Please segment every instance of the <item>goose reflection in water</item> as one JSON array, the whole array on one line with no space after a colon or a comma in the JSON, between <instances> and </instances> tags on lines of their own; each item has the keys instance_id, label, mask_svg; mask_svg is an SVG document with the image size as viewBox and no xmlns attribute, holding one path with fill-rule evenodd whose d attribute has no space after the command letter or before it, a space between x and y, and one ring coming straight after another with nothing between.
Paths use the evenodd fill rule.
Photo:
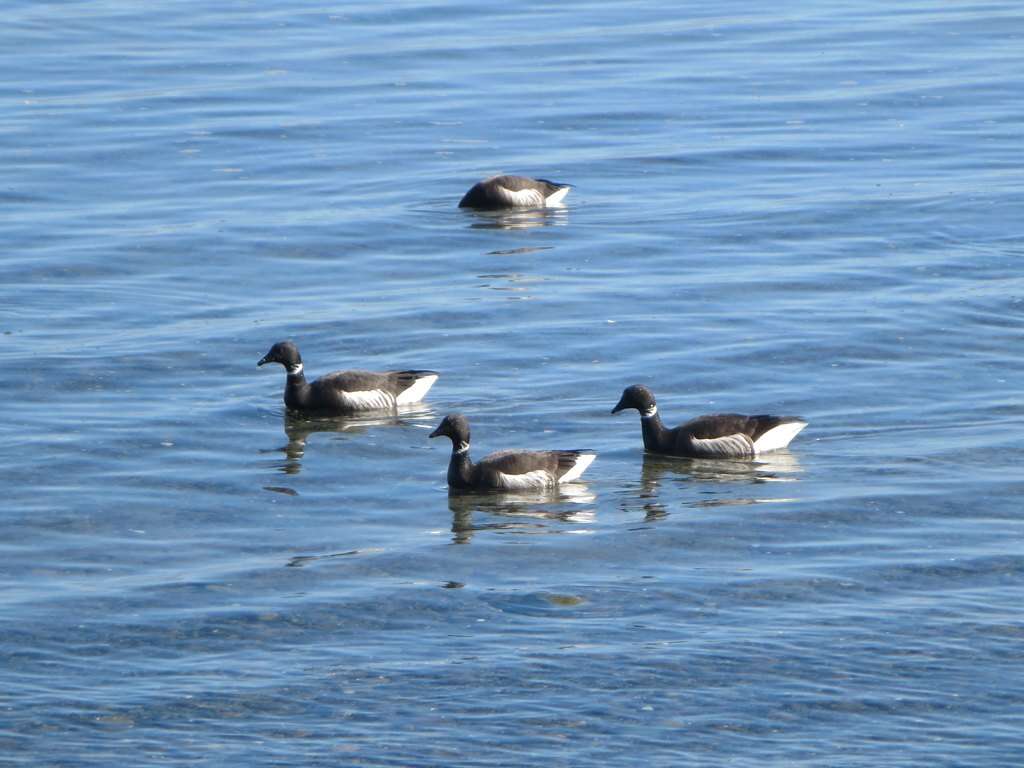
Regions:
<instances>
[{"instance_id":1,"label":"goose reflection in water","mask_svg":"<svg viewBox=\"0 0 1024 768\"><path fill-rule=\"evenodd\" d=\"M706 507L786 502L795 500L790 497L769 497L765 495L747 493L723 495L731 490L728 486L759 486L770 483L798 483L798 475L803 471L796 457L785 451L779 451L750 460L702 459L679 458L647 453L643 457L639 497L643 500L646 520L650 521L667 516L667 508L659 499L662 486L669 481L690 487L694 483L724 486L706 492L714 497L691 502L688 506L699 508Z\"/></svg>"},{"instance_id":2,"label":"goose reflection in water","mask_svg":"<svg viewBox=\"0 0 1024 768\"><path fill-rule=\"evenodd\" d=\"M583 483L573 483L561 487L529 492L490 492L449 490L448 505L452 515L452 544L468 544L477 531L517 531L521 533L582 533L586 529L551 529L547 523L553 522L588 525L596 519L596 510L592 505L597 498ZM480 520L481 516L503 518L499 520Z\"/></svg>"},{"instance_id":3,"label":"goose reflection in water","mask_svg":"<svg viewBox=\"0 0 1024 768\"><path fill-rule=\"evenodd\" d=\"M467 216L471 217L470 228L513 230L518 230L549 226L565 226L568 222L568 208L557 207L514 209L498 211L484 211L463 209Z\"/></svg>"},{"instance_id":4,"label":"goose reflection in water","mask_svg":"<svg viewBox=\"0 0 1024 768\"><path fill-rule=\"evenodd\" d=\"M313 433L327 432L350 435L363 435L372 427L389 426L397 426L410 423L421 418L432 420L436 417L433 411L418 404L414 406L399 407L397 411L366 412L360 415L313 418L296 416L286 412L283 417L283 429L288 441L283 447L269 450L261 450L261 453L284 453L285 459L278 468L281 472L291 475L298 474L301 470L301 461L304 456L308 440Z\"/></svg>"}]
</instances>

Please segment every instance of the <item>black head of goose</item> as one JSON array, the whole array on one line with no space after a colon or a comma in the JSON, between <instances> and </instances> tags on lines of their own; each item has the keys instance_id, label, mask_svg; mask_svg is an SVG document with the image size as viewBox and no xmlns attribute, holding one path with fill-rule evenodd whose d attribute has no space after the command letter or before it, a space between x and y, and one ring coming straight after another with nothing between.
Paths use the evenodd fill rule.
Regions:
<instances>
[{"instance_id":1,"label":"black head of goose","mask_svg":"<svg viewBox=\"0 0 1024 768\"><path fill-rule=\"evenodd\" d=\"M571 189L571 185L553 182L548 180L509 175L498 175L480 181L473 185L460 201L459 207L483 210L496 210L512 208L531 207L541 208L559 205Z\"/></svg>"},{"instance_id":2,"label":"black head of goose","mask_svg":"<svg viewBox=\"0 0 1024 768\"><path fill-rule=\"evenodd\" d=\"M452 442L452 452L447 475L449 487L457 489L496 490L534 490L548 488L577 480L597 456L593 453L580 450L558 450L536 451L509 450L492 453L475 463L469 458L470 430L468 420L460 414L447 415L429 437L448 436Z\"/></svg>"},{"instance_id":3,"label":"black head of goose","mask_svg":"<svg viewBox=\"0 0 1024 768\"><path fill-rule=\"evenodd\" d=\"M391 410L421 401L438 377L438 372L427 370L413 370L378 372L354 370L329 373L311 382L306 381L301 355L296 345L290 341L283 341L275 344L257 364L280 363L287 372L284 400L286 407L292 411L310 415L346 415L364 411Z\"/></svg>"},{"instance_id":4,"label":"black head of goose","mask_svg":"<svg viewBox=\"0 0 1024 768\"><path fill-rule=\"evenodd\" d=\"M802 418L790 416L719 414L700 416L672 429L665 428L660 418L653 393L644 385L631 385L624 390L619 401L612 410L613 414L630 408L640 411L644 448L655 453L694 458L751 458L763 453L784 448L808 424Z\"/></svg>"}]
</instances>

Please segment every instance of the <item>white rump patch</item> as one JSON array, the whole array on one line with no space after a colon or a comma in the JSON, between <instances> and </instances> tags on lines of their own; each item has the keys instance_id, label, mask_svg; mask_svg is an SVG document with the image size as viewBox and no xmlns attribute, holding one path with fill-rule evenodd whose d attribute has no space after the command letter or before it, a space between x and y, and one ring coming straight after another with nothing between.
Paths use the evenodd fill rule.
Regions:
<instances>
[{"instance_id":1,"label":"white rump patch","mask_svg":"<svg viewBox=\"0 0 1024 768\"><path fill-rule=\"evenodd\" d=\"M807 422L796 421L781 424L765 432L754 444L755 451L760 453L778 450L786 447L798 433L807 426Z\"/></svg>"},{"instance_id":2,"label":"white rump patch","mask_svg":"<svg viewBox=\"0 0 1024 768\"><path fill-rule=\"evenodd\" d=\"M514 191L497 184L496 189L498 193L509 205L517 207L541 207L545 205L545 200L542 195L538 190L532 188Z\"/></svg>"},{"instance_id":3,"label":"white rump patch","mask_svg":"<svg viewBox=\"0 0 1024 768\"><path fill-rule=\"evenodd\" d=\"M432 386L438 380L438 375L427 375L418 379L406 389L397 395L396 404L400 406L419 402L425 396Z\"/></svg>"},{"instance_id":4,"label":"white rump patch","mask_svg":"<svg viewBox=\"0 0 1024 768\"><path fill-rule=\"evenodd\" d=\"M559 206L572 187L566 186L558 189L547 197L543 203L547 206Z\"/></svg>"},{"instance_id":5,"label":"white rump patch","mask_svg":"<svg viewBox=\"0 0 1024 768\"><path fill-rule=\"evenodd\" d=\"M395 407L395 398L388 392L382 390L351 391L349 392L343 391L339 393L341 399L346 408L353 410L371 410L390 409Z\"/></svg>"},{"instance_id":6,"label":"white rump patch","mask_svg":"<svg viewBox=\"0 0 1024 768\"><path fill-rule=\"evenodd\" d=\"M570 483L580 478L596 457L596 454L580 454L573 466L564 474L558 480L559 483Z\"/></svg>"},{"instance_id":7,"label":"white rump patch","mask_svg":"<svg viewBox=\"0 0 1024 768\"><path fill-rule=\"evenodd\" d=\"M557 482L548 471L542 470L535 470L526 473L516 474L497 473L497 487L509 490L525 490L549 488Z\"/></svg>"},{"instance_id":8,"label":"white rump patch","mask_svg":"<svg viewBox=\"0 0 1024 768\"><path fill-rule=\"evenodd\" d=\"M751 457L757 454L750 437L745 434L738 433L730 435L708 439L691 438L696 453L702 457L715 457L719 458L736 457Z\"/></svg>"}]
</instances>

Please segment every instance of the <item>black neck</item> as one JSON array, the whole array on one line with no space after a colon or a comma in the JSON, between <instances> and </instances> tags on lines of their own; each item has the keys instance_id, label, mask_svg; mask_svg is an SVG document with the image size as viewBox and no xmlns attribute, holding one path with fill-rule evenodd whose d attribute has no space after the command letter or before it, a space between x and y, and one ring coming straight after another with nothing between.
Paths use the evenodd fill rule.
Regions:
<instances>
[{"instance_id":1,"label":"black neck","mask_svg":"<svg viewBox=\"0 0 1024 768\"><path fill-rule=\"evenodd\" d=\"M663 425L659 415L656 411L652 416L647 417L641 416L642 433L645 449L652 451L661 451L664 447L667 437L667 431Z\"/></svg>"},{"instance_id":2,"label":"black neck","mask_svg":"<svg viewBox=\"0 0 1024 768\"><path fill-rule=\"evenodd\" d=\"M469 457L468 444L464 444L464 450L458 450L458 446L453 442L453 449L448 470L447 478L449 486L456 488L471 488L473 484L473 464Z\"/></svg>"},{"instance_id":3,"label":"black neck","mask_svg":"<svg viewBox=\"0 0 1024 768\"><path fill-rule=\"evenodd\" d=\"M289 372L287 376L284 398L287 407L295 409L301 409L305 403L308 394L309 386L305 378L304 374L301 370L294 374Z\"/></svg>"}]
</instances>

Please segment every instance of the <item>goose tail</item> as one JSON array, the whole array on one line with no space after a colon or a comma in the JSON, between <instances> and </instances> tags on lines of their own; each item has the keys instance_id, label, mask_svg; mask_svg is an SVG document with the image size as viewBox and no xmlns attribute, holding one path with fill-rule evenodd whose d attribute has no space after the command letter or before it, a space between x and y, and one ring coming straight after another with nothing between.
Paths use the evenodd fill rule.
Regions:
<instances>
[{"instance_id":1,"label":"goose tail","mask_svg":"<svg viewBox=\"0 0 1024 768\"><path fill-rule=\"evenodd\" d=\"M763 453L781 449L787 447L792 440L809 424L798 417L783 417L782 422L766 431L754 441L753 446L756 453Z\"/></svg>"}]
</instances>

